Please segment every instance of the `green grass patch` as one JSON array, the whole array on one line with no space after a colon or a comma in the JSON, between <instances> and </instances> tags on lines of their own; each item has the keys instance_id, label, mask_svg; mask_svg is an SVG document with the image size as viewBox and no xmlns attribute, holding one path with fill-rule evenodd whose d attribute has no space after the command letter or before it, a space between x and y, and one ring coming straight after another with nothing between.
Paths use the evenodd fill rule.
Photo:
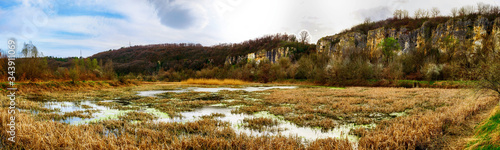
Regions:
<instances>
[{"instance_id":1,"label":"green grass patch","mask_svg":"<svg viewBox=\"0 0 500 150\"><path fill-rule=\"evenodd\" d=\"M494 110L495 113L488 119L484 121L479 125L476 128L476 133L474 137L475 140L468 143L467 145L467 149L474 149L487 150L500 149L500 110L498 105Z\"/></svg>"}]
</instances>

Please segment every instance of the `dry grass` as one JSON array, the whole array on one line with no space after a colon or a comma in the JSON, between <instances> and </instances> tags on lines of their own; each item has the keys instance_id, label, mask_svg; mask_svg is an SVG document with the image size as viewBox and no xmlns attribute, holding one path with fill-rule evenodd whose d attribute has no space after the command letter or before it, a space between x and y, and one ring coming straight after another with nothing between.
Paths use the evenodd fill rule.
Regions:
<instances>
[{"instance_id":1,"label":"dry grass","mask_svg":"<svg viewBox=\"0 0 500 150\"><path fill-rule=\"evenodd\" d=\"M211 113L213 114L201 116L202 119L212 119L217 117L220 118L224 117L227 115L220 113Z\"/></svg>"},{"instance_id":2,"label":"dry grass","mask_svg":"<svg viewBox=\"0 0 500 150\"><path fill-rule=\"evenodd\" d=\"M313 119L308 120L325 119L327 118L346 123L369 124L378 122L383 119L392 118L391 113L398 113L405 112L408 114L415 114L422 111L430 110L434 110L441 107L454 105L463 99L461 98L470 94L464 89L465 93L460 90L430 89L415 89L393 88L350 88L344 89L312 88L300 88L298 89L284 90L276 91L264 99L264 104L272 107L270 112L277 115L283 115L291 121L296 122L300 120L307 114L314 115ZM287 105L293 109L294 114L288 114L277 110L284 109L282 105Z\"/></svg>"},{"instance_id":3,"label":"dry grass","mask_svg":"<svg viewBox=\"0 0 500 150\"><path fill-rule=\"evenodd\" d=\"M4 129L0 131L2 146L6 149L51 149L55 148L76 149L263 149L305 149L306 145L302 144L300 138L296 137L268 136L255 137L242 134L237 134L229 127L229 123L208 119L199 120L194 122L182 123L154 123L144 122L133 124L117 120L109 120L87 125L81 125L73 126L51 121L37 121L29 115L23 113L16 115L18 127L15 143L9 142L5 138L9 136ZM9 116L5 113L1 113L0 128L6 128L6 123ZM7 110L1 107L0 111L4 112Z\"/></svg>"},{"instance_id":4,"label":"dry grass","mask_svg":"<svg viewBox=\"0 0 500 150\"><path fill-rule=\"evenodd\" d=\"M190 79L183 81L180 83L187 84L193 84L210 85L245 85L250 83L241 80L231 79L226 79L222 80L216 79Z\"/></svg>"},{"instance_id":5,"label":"dry grass","mask_svg":"<svg viewBox=\"0 0 500 150\"><path fill-rule=\"evenodd\" d=\"M142 112L131 111L131 112L126 113L125 115L119 116L117 117L121 120L128 121L149 121L157 118L157 117L152 115L148 113Z\"/></svg>"},{"instance_id":6,"label":"dry grass","mask_svg":"<svg viewBox=\"0 0 500 150\"><path fill-rule=\"evenodd\" d=\"M357 87L337 90L322 88L296 89L275 91L264 100L264 104L271 106L270 110L276 110L283 109L284 104L293 109L292 113L282 113L278 111L269 111L276 115L283 115L286 120L293 122L300 126L318 126L328 130L340 124L350 123L363 124L378 123L377 127L368 131L361 129L355 130L351 133L361 136L359 149L440 149L447 146L447 141L442 137L457 136L468 136L467 134L473 127L468 123L472 117L484 110L488 110L497 102L492 95L475 96L471 91L464 89L426 89L386 88L368 88ZM405 112L408 116L394 117L389 114Z\"/></svg>"},{"instance_id":7,"label":"dry grass","mask_svg":"<svg viewBox=\"0 0 500 150\"><path fill-rule=\"evenodd\" d=\"M180 84L142 85L133 87L103 88L78 91L73 90L69 91L37 92L46 99L56 99L60 101L71 101L117 99L128 102L135 106L147 106L165 112L174 117L183 111L191 111L197 108L212 104L224 103L228 106L241 105L233 113L253 113L263 111L268 111L300 126L319 127L325 130L349 123L362 124L376 123L378 127L371 129L358 128L350 133L360 137L358 149L444 149L449 142L443 137L454 136L471 136L467 134L473 130L474 124L470 124L470 119L481 113L490 109L496 104L497 100L491 95L474 96L466 89L419 89L391 88L369 88L357 87L342 89L316 88L302 88L286 90L270 90L261 92L223 91L214 94L202 93L170 93L164 97L148 98L135 96L137 90L151 90L174 89L187 86ZM136 112L122 116L120 120L108 120L77 126L51 121L56 118L62 118L67 114L54 114L55 110L43 108L43 99L39 101L26 100L27 93L19 95L18 108L35 111L48 116L44 119L34 119L38 116L20 112L16 117L17 122L17 143L7 142L8 133L4 130L0 130L1 141L0 147L7 149L51 149L62 147L69 149L354 149L347 139L321 139L305 144L297 137L269 136L251 136L235 133L228 122L213 120L221 114L212 114L197 121L184 123L157 123L149 122L152 118ZM8 119L6 97L2 95L0 114L0 128L5 130ZM83 112L72 112L66 116L75 116L88 114ZM395 117L390 113L406 112L405 116ZM119 103L109 102L99 104L114 107ZM257 121L252 124L273 125L266 121ZM133 124L128 120L141 120ZM496 138L498 134L490 134Z\"/></svg>"},{"instance_id":8,"label":"dry grass","mask_svg":"<svg viewBox=\"0 0 500 150\"><path fill-rule=\"evenodd\" d=\"M391 149L395 148L408 149L441 149L452 143L447 143L443 137L455 135L462 136L470 136L468 135L459 135L461 134L468 133L461 130L470 130L473 128L467 125L468 120L482 111L482 110L486 110L498 102L493 97L483 96L477 99L472 97L466 97L458 99L448 99L448 101L455 103L449 106L438 108L434 111L428 110L419 113L408 117L399 118L389 121L385 121L380 124L374 130L367 133L361 138L359 143L361 148L370 149L382 147ZM462 95L459 93L455 93L453 94ZM434 100L439 101L439 99Z\"/></svg>"},{"instance_id":9,"label":"dry grass","mask_svg":"<svg viewBox=\"0 0 500 150\"><path fill-rule=\"evenodd\" d=\"M259 118L245 118L243 119L243 123L245 123L243 126L250 129L260 131L275 131L278 130L271 127L273 127L279 124L280 123L276 120L271 118L265 118L261 117Z\"/></svg>"},{"instance_id":10,"label":"dry grass","mask_svg":"<svg viewBox=\"0 0 500 150\"><path fill-rule=\"evenodd\" d=\"M310 143L309 147L307 148L310 150L352 150L354 149L351 144L347 139L338 139L328 138L326 139L319 139Z\"/></svg>"},{"instance_id":11,"label":"dry grass","mask_svg":"<svg viewBox=\"0 0 500 150\"><path fill-rule=\"evenodd\" d=\"M116 88L136 85L139 84L134 82L128 83L122 83L118 81L82 81L70 82L72 81L60 82L50 81L48 82L16 82L19 90L15 93L19 95L22 94L38 94L43 92L68 91L89 91L98 90L106 88ZM8 84L5 82L1 84Z\"/></svg>"},{"instance_id":12,"label":"dry grass","mask_svg":"<svg viewBox=\"0 0 500 150\"><path fill-rule=\"evenodd\" d=\"M269 109L270 113L277 115L285 115L293 111L291 108L287 107L273 107Z\"/></svg>"}]
</instances>

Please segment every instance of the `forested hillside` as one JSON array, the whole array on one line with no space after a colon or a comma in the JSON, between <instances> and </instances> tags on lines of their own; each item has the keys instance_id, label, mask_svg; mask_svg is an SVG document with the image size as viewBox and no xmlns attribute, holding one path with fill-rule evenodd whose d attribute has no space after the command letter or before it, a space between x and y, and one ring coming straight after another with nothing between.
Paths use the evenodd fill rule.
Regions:
<instances>
[{"instance_id":1,"label":"forested hillside","mask_svg":"<svg viewBox=\"0 0 500 150\"><path fill-rule=\"evenodd\" d=\"M203 46L200 44L185 43L175 44L159 44L139 46L133 46L99 53L90 57L103 60L110 59L114 62L115 71L120 74L136 73L149 74L163 70L168 70L172 69L178 71L190 69L191 70L200 70L209 66L223 66L227 56L237 56L244 55L255 52L260 50L271 49L278 47L289 45L295 42L296 38L295 36L283 34L276 34L262 37L236 44L221 44L213 46ZM309 47L314 48L314 46Z\"/></svg>"}]
</instances>

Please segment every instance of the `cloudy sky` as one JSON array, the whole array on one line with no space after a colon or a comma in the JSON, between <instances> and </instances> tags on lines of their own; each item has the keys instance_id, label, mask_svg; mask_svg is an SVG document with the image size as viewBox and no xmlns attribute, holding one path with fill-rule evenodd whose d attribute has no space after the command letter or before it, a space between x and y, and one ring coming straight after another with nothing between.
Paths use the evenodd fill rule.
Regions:
<instances>
[{"instance_id":1,"label":"cloudy sky","mask_svg":"<svg viewBox=\"0 0 500 150\"><path fill-rule=\"evenodd\" d=\"M449 15L451 8L467 5L474 5L479 2L496 5L500 5L500 0L341 0L199 0L1 0L0 5L0 49L7 50L7 40L12 37L17 39L19 47L24 42L32 41L45 56L55 56L59 57L80 56L80 50L85 58L99 52L131 45L138 45L164 43L200 43L207 46L222 43L236 43L266 35L279 33L296 34L302 30L308 30L312 35L312 42L316 42L321 37L334 34L362 22L367 18L374 20L380 20L391 16L393 11L397 9L407 9L411 14L418 8L429 9L437 6L441 11L441 15Z\"/></svg>"}]
</instances>

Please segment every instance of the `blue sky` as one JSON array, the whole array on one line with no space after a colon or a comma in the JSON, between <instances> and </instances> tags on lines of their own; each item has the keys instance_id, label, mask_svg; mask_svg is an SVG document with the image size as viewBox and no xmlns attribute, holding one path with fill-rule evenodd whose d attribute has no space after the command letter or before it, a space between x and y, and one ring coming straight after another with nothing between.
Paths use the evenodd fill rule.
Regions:
<instances>
[{"instance_id":1,"label":"blue sky","mask_svg":"<svg viewBox=\"0 0 500 150\"><path fill-rule=\"evenodd\" d=\"M429 9L433 7L438 7L443 15L448 15L451 8L467 5L474 5L478 2L496 5L500 4L500 0L371 0L268 0L30 0L1 0L0 5L0 49L7 50L7 39L14 37L18 40L18 47L24 42L32 41L45 56L67 57L80 55L80 50L87 57L99 52L131 45L137 45L186 42L191 43L200 43L207 46L222 43L236 43L268 34L282 33L295 34L303 30L308 30L312 35L312 42L316 42L321 37L334 34L362 22L367 18L374 20L384 19L391 16L393 11L397 9L409 9L410 15L418 8Z\"/></svg>"}]
</instances>

